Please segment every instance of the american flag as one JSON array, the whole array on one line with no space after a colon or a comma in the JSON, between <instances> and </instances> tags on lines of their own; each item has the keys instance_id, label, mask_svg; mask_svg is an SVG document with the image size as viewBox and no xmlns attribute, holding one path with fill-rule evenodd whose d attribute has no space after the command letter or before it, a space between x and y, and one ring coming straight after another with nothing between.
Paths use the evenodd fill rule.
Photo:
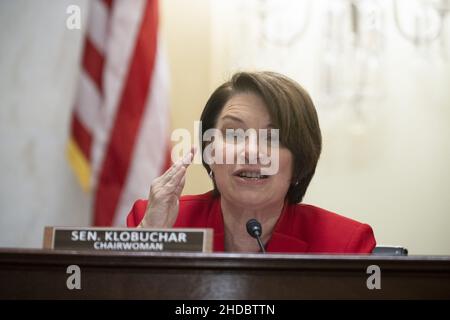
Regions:
<instances>
[{"instance_id":1,"label":"american flag","mask_svg":"<svg viewBox=\"0 0 450 320\"><path fill-rule=\"evenodd\" d=\"M82 67L73 110L68 147L68 160L83 188L93 194L93 224L97 226L125 225L126 216L136 198L147 198L150 182L162 173L170 163L168 89L168 71L160 44L158 22L158 0L91 0L83 51L81 61Z\"/></svg>"}]
</instances>

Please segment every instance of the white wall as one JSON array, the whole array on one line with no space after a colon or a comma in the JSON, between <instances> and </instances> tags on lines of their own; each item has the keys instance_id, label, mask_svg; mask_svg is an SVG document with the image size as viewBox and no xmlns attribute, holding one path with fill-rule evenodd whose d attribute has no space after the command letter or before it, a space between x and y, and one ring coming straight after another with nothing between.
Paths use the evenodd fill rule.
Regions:
<instances>
[{"instance_id":1,"label":"white wall","mask_svg":"<svg viewBox=\"0 0 450 320\"><path fill-rule=\"evenodd\" d=\"M403 245L413 254L450 254L450 89L450 57L446 62L435 58L439 55L434 46L428 56L416 51L412 44L405 40L396 29L390 0L382 1L385 23L383 56L379 58L382 66L381 76L373 81L383 96L378 101L364 102L362 106L364 111L362 120L356 117L352 105L326 106L320 98L318 83L323 35L320 30L325 20L323 13L328 0L312 1L310 26L296 44L286 48L269 44L261 45L260 34L256 26L258 17L258 2L223 1L215 0L213 8L214 36L212 71L215 82L219 83L235 71L243 69L268 69L288 74L307 88L316 104L323 136L323 151L313 180L304 201L370 224L373 228L379 244ZM349 61L342 69L342 73L350 73L357 61ZM450 29L449 16L445 31L448 39ZM303 18L302 12L298 12L298 20Z\"/></svg>"},{"instance_id":2,"label":"white wall","mask_svg":"<svg viewBox=\"0 0 450 320\"><path fill-rule=\"evenodd\" d=\"M90 220L89 214L90 198L81 191L68 167L65 157L65 146L67 138L70 113L78 69L77 63L79 56L82 31L68 31L65 26L66 8L69 4L81 4L84 11L84 1L30 0L0 1L0 151L0 246L41 247L44 225L88 225Z\"/></svg>"}]
</instances>

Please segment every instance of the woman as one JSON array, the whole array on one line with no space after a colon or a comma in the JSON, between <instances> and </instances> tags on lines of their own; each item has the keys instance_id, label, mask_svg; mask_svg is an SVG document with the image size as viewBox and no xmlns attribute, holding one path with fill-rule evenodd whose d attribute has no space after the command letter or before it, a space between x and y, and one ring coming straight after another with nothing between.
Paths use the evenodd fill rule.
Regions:
<instances>
[{"instance_id":1,"label":"woman","mask_svg":"<svg viewBox=\"0 0 450 320\"><path fill-rule=\"evenodd\" d=\"M212 179L214 190L202 195L181 196L186 170L195 153L194 149L182 160L176 163L161 176L153 181L148 201L140 200L135 203L127 219L128 226L163 228L181 227L214 228L214 251L241 252L260 252L259 244L247 233L246 222L253 217L262 224L262 242L267 252L324 253L370 253L376 244L371 227L317 207L300 203L314 174L321 150L321 133L315 108L308 94L299 84L280 74L269 72L242 72L234 75L231 80L218 87L208 100L201 116L202 134L214 128L227 135L230 130L267 129L279 129L279 144L274 144L264 150L244 136L245 143L230 142L235 144L233 159L242 158L249 160L252 154L257 156L257 162L246 161L227 163L207 162L203 158L203 164ZM270 174L262 174L267 165L263 165L260 160L265 155L277 154L277 171ZM229 141L215 146L214 155L220 151L217 146L229 147ZM204 150L211 142L203 141L201 146Z\"/></svg>"}]
</instances>

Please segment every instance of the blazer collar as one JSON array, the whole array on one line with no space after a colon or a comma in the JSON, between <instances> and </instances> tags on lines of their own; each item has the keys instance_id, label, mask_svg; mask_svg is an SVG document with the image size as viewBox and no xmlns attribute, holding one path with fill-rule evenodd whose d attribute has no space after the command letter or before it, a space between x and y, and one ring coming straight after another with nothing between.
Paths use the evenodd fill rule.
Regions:
<instances>
[{"instance_id":1,"label":"blazer collar","mask_svg":"<svg viewBox=\"0 0 450 320\"><path fill-rule=\"evenodd\" d=\"M266 251L276 253L303 253L307 252L308 246L307 242L303 240L300 236L289 232L292 225L293 218L291 215L295 214L294 205L289 205L286 201L282 211L282 212L275 227L270 239L269 240L266 245ZM224 227L223 216L220 203L220 197L216 197L213 202L208 221L208 227L214 228L214 235L213 252L224 252Z\"/></svg>"}]
</instances>

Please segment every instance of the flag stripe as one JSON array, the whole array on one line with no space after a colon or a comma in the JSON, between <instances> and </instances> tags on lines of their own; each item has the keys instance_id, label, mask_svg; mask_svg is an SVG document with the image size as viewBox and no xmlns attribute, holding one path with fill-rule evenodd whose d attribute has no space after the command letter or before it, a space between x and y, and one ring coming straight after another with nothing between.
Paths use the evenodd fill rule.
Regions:
<instances>
[{"instance_id":1,"label":"flag stripe","mask_svg":"<svg viewBox=\"0 0 450 320\"><path fill-rule=\"evenodd\" d=\"M155 62L158 18L157 11L157 4L155 0L149 0L146 4L144 15L137 37L135 46L122 96L117 111L115 121L110 137L100 174L94 206L95 213L94 224L98 226L111 225L121 192L125 182L134 147L137 134L145 107L147 97L150 93L149 85Z\"/></svg>"},{"instance_id":2,"label":"flag stripe","mask_svg":"<svg viewBox=\"0 0 450 320\"><path fill-rule=\"evenodd\" d=\"M152 73L152 78L149 87L150 93L147 99L145 110L142 116L142 122L137 135L136 143L134 147L132 159L129 166L125 184L122 190L120 198L114 215L113 225L118 226L124 226L128 212L137 198L147 198L149 189L149 184L165 170L165 158L169 150L169 118L170 118L168 106L169 102L169 82L168 71L165 56L162 52L161 46L157 45L155 61L155 66Z\"/></svg>"},{"instance_id":3,"label":"flag stripe","mask_svg":"<svg viewBox=\"0 0 450 320\"><path fill-rule=\"evenodd\" d=\"M103 4L104 2L106 6L110 9L111 9L113 4L113 0L103 0Z\"/></svg>"},{"instance_id":4,"label":"flag stripe","mask_svg":"<svg viewBox=\"0 0 450 320\"><path fill-rule=\"evenodd\" d=\"M96 87L92 80L84 70L82 70L79 80L77 98L75 102L78 119L83 125L87 131L92 132L97 125L98 127L100 120L100 114L102 102L102 97Z\"/></svg>"},{"instance_id":5,"label":"flag stripe","mask_svg":"<svg viewBox=\"0 0 450 320\"><path fill-rule=\"evenodd\" d=\"M105 49L105 45L108 37L108 34L110 10L105 3L101 0L94 0L90 2L90 8L88 20L87 36L93 43L99 52L104 53Z\"/></svg>"},{"instance_id":6,"label":"flag stripe","mask_svg":"<svg viewBox=\"0 0 450 320\"><path fill-rule=\"evenodd\" d=\"M86 37L84 50L83 61L83 65L84 69L96 85L99 91L102 92L102 79L104 60L103 56L90 39L89 37Z\"/></svg>"},{"instance_id":7,"label":"flag stripe","mask_svg":"<svg viewBox=\"0 0 450 320\"><path fill-rule=\"evenodd\" d=\"M91 153L92 137L90 133L84 126L79 119L77 113L75 112L73 113L71 126L72 136L81 151L86 159L90 161Z\"/></svg>"},{"instance_id":8,"label":"flag stripe","mask_svg":"<svg viewBox=\"0 0 450 320\"><path fill-rule=\"evenodd\" d=\"M92 189L96 190L107 148L110 138L110 134L114 125L115 117L121 98L125 84L134 50L138 33L143 19L146 0L138 0L134 1L121 1L113 3L114 8L108 20L109 24L104 56L105 56L105 61L103 73L103 91L101 97L98 91L96 91L101 100L102 108L95 108L100 111L99 117L96 124L92 129L93 136L92 157L91 163L92 171ZM90 81L91 87L95 89L95 85Z\"/></svg>"}]
</instances>

